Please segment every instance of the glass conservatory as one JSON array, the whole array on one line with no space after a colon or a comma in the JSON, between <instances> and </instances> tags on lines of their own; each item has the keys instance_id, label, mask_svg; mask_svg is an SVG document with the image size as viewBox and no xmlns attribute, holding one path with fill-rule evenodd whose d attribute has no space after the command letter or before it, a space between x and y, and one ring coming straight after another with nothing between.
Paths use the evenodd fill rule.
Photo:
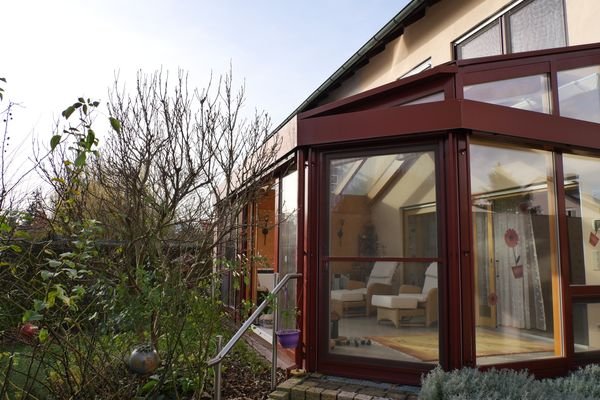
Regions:
<instances>
[{"instance_id":1,"label":"glass conservatory","mask_svg":"<svg viewBox=\"0 0 600 400\"><path fill-rule=\"evenodd\" d=\"M527 368L538 376L556 376L600 357L600 45L591 45L452 62L360 94L306 111L297 116L297 144L292 148L294 172L281 174L278 211L291 215L279 229L272 259L295 260L292 264L283 261L282 273L291 265L304 275L294 291L301 312L297 323L303 332L303 342L296 351L296 362L311 371L418 385L421 375L439 364L448 369L465 366ZM296 207L286 211L290 198L297 199Z\"/></svg>"}]
</instances>

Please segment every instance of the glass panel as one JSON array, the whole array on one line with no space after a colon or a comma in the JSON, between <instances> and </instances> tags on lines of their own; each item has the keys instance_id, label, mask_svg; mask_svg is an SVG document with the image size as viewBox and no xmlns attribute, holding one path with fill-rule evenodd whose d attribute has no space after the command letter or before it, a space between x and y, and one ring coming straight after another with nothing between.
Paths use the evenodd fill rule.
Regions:
<instances>
[{"instance_id":1,"label":"glass panel","mask_svg":"<svg viewBox=\"0 0 600 400\"><path fill-rule=\"evenodd\" d=\"M476 352L478 365L494 364L559 355L560 331L559 299L557 243L555 235L556 225L551 153L528 149L500 147L474 143L470 148L474 251L476 330Z\"/></svg>"},{"instance_id":2,"label":"glass panel","mask_svg":"<svg viewBox=\"0 0 600 400\"><path fill-rule=\"evenodd\" d=\"M592 303L573 303L573 323L574 345L574 352L596 351L600 351L600 303L596 302Z\"/></svg>"},{"instance_id":3,"label":"glass panel","mask_svg":"<svg viewBox=\"0 0 600 400\"><path fill-rule=\"evenodd\" d=\"M294 172L284 177L281 182L280 205L279 236L279 278L281 279L288 273L293 273L297 271L297 208L298 186L298 174L295 170ZM283 328L287 329L296 327L296 291L297 281L292 279L282 291L279 297L279 329Z\"/></svg>"},{"instance_id":4,"label":"glass panel","mask_svg":"<svg viewBox=\"0 0 600 400\"><path fill-rule=\"evenodd\" d=\"M402 106L411 105L421 104L440 101L443 101L445 98L444 92L435 92L437 93L430 94L402 104L401 103Z\"/></svg>"},{"instance_id":5,"label":"glass panel","mask_svg":"<svg viewBox=\"0 0 600 400\"><path fill-rule=\"evenodd\" d=\"M433 152L416 152L336 159L329 160L329 185L330 189L329 210L329 252L330 256L373 257L437 257L437 226L435 176L435 157Z\"/></svg>"},{"instance_id":6,"label":"glass panel","mask_svg":"<svg viewBox=\"0 0 600 400\"><path fill-rule=\"evenodd\" d=\"M499 55L503 53L502 46L502 38L499 20L492 23L492 24L457 46L458 48L458 59L464 59L496 55Z\"/></svg>"},{"instance_id":7,"label":"glass panel","mask_svg":"<svg viewBox=\"0 0 600 400\"><path fill-rule=\"evenodd\" d=\"M600 123L600 66L591 66L587 67L558 72L558 91L560 110L560 115L566 117Z\"/></svg>"},{"instance_id":8,"label":"glass panel","mask_svg":"<svg viewBox=\"0 0 600 400\"><path fill-rule=\"evenodd\" d=\"M429 58L423 62L412 69L403 75L402 74L401 78L405 78L410 76L415 75L426 70L430 69L432 66L431 58Z\"/></svg>"},{"instance_id":9,"label":"glass panel","mask_svg":"<svg viewBox=\"0 0 600 400\"><path fill-rule=\"evenodd\" d=\"M414 362L439 363L438 302L438 263L402 263L386 261L371 262L329 262L330 299L329 318L330 323L329 336L329 350L331 354Z\"/></svg>"},{"instance_id":10,"label":"glass panel","mask_svg":"<svg viewBox=\"0 0 600 400\"><path fill-rule=\"evenodd\" d=\"M509 18L511 52L518 52L538 50L566 46L564 17L563 10L563 0L538 0L532 2L521 8L509 14Z\"/></svg>"},{"instance_id":11,"label":"glass panel","mask_svg":"<svg viewBox=\"0 0 600 400\"><path fill-rule=\"evenodd\" d=\"M478 101L536 112L547 113L551 113L550 100L550 95L547 76L544 74L509 79L497 81L475 84L464 87L464 97L465 99Z\"/></svg>"},{"instance_id":12,"label":"glass panel","mask_svg":"<svg viewBox=\"0 0 600 400\"><path fill-rule=\"evenodd\" d=\"M563 159L563 164L565 180L564 185L568 227L571 283L577 284L600 285L600 248L598 244L600 240L600 173L600 159L596 158L564 154Z\"/></svg>"}]
</instances>

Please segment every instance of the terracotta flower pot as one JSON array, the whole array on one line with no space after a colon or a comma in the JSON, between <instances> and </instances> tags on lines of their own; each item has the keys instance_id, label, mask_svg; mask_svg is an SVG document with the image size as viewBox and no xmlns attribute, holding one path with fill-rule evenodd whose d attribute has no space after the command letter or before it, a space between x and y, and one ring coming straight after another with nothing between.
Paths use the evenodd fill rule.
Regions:
<instances>
[{"instance_id":1,"label":"terracotta flower pot","mask_svg":"<svg viewBox=\"0 0 600 400\"><path fill-rule=\"evenodd\" d=\"M512 267L512 272L515 279L523 278L523 265L517 265Z\"/></svg>"},{"instance_id":2,"label":"terracotta flower pot","mask_svg":"<svg viewBox=\"0 0 600 400\"><path fill-rule=\"evenodd\" d=\"M277 337L280 344L283 348L295 348L298 346L300 334L300 330L296 329L285 329L276 332Z\"/></svg>"}]
</instances>

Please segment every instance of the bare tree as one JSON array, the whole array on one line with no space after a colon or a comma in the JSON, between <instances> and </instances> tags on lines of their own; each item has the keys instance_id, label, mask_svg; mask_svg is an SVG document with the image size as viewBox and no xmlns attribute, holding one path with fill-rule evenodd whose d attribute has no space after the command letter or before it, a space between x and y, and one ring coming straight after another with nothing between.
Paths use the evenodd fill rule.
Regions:
<instances>
[{"instance_id":1,"label":"bare tree","mask_svg":"<svg viewBox=\"0 0 600 400\"><path fill-rule=\"evenodd\" d=\"M117 80L110 94L109 107L111 116L120 121L121 127L106 139L100 157L93 166L89 195L96 199L86 201L93 210L94 216L110 228L111 237L126 241L126 253L131 255L129 265L134 267L161 253L165 242L174 240L191 241L205 254L209 254L213 247L227 233L223 230L215 230L233 219L256 192L260 175L273 163L277 149L277 143L266 145L270 124L268 115L256 112L249 117L243 115L245 96L244 87L234 90L231 72L202 90L189 90L187 75L180 71L172 84L167 73L159 72L148 75L139 73L131 95ZM214 207L224 202L228 203L226 207Z\"/></svg>"}]
</instances>

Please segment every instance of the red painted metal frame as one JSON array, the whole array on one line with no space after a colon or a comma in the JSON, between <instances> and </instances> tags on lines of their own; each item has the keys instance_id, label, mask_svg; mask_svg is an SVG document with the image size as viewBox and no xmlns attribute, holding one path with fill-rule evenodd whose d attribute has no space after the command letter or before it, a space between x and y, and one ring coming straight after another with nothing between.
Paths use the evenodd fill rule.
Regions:
<instances>
[{"instance_id":1,"label":"red painted metal frame","mask_svg":"<svg viewBox=\"0 0 600 400\"><path fill-rule=\"evenodd\" d=\"M563 354L566 360L570 360L574 352L574 347L568 344L573 343L572 306L572 301L571 292L569 284L570 278L570 254L568 235L568 224L566 210L564 184L564 174L562 154L558 151L554 153L555 187L557 202L556 206L558 221L558 232L559 254L561 286L562 320L563 342Z\"/></svg>"},{"instance_id":2,"label":"red painted metal frame","mask_svg":"<svg viewBox=\"0 0 600 400\"><path fill-rule=\"evenodd\" d=\"M317 320L318 312L317 295L319 291L318 247L318 232L317 228L320 219L318 203L319 193L317 153L312 149L308 149L308 198L306 215L307 227L312 227L307 231L306 244L306 265L305 270L307 274L305 278L306 284L305 292L306 306L305 313L308 317L306 323L306 356L305 365L308 371L315 371L317 368Z\"/></svg>"},{"instance_id":3,"label":"red painted metal frame","mask_svg":"<svg viewBox=\"0 0 600 400\"><path fill-rule=\"evenodd\" d=\"M473 261L471 255L472 231L471 211L468 131L459 130L452 133L449 138L447 152L449 168L446 178L453 194L454 203L452 209L454 213L447 215L450 220L448 224L453 230L447 232L448 237L450 268L452 273L449 288L452 294L450 300L448 315L449 332L451 332L450 343L457 344L458 350L450 347L451 367L458 368L464 365L475 366L474 354L475 332L473 299L470 294L474 285L472 281L472 269ZM462 321L462 323L453 323L449 321Z\"/></svg>"},{"instance_id":4,"label":"red painted metal frame","mask_svg":"<svg viewBox=\"0 0 600 400\"><path fill-rule=\"evenodd\" d=\"M304 295L307 284L307 275L305 259L305 202L305 152L300 149L297 153L296 162L298 177L297 216L297 242L296 246L297 256L297 272L302 274L302 279L297 279L297 287L296 291L298 300L304 310L306 309L306 300ZM307 317L306 313L302 313L298 318L297 323L297 327L302 331L302 343L307 343L307 334L304 328ZM299 351L297 350L295 356L295 361L297 366L302 366L306 354L306 350L303 346Z\"/></svg>"}]
</instances>

